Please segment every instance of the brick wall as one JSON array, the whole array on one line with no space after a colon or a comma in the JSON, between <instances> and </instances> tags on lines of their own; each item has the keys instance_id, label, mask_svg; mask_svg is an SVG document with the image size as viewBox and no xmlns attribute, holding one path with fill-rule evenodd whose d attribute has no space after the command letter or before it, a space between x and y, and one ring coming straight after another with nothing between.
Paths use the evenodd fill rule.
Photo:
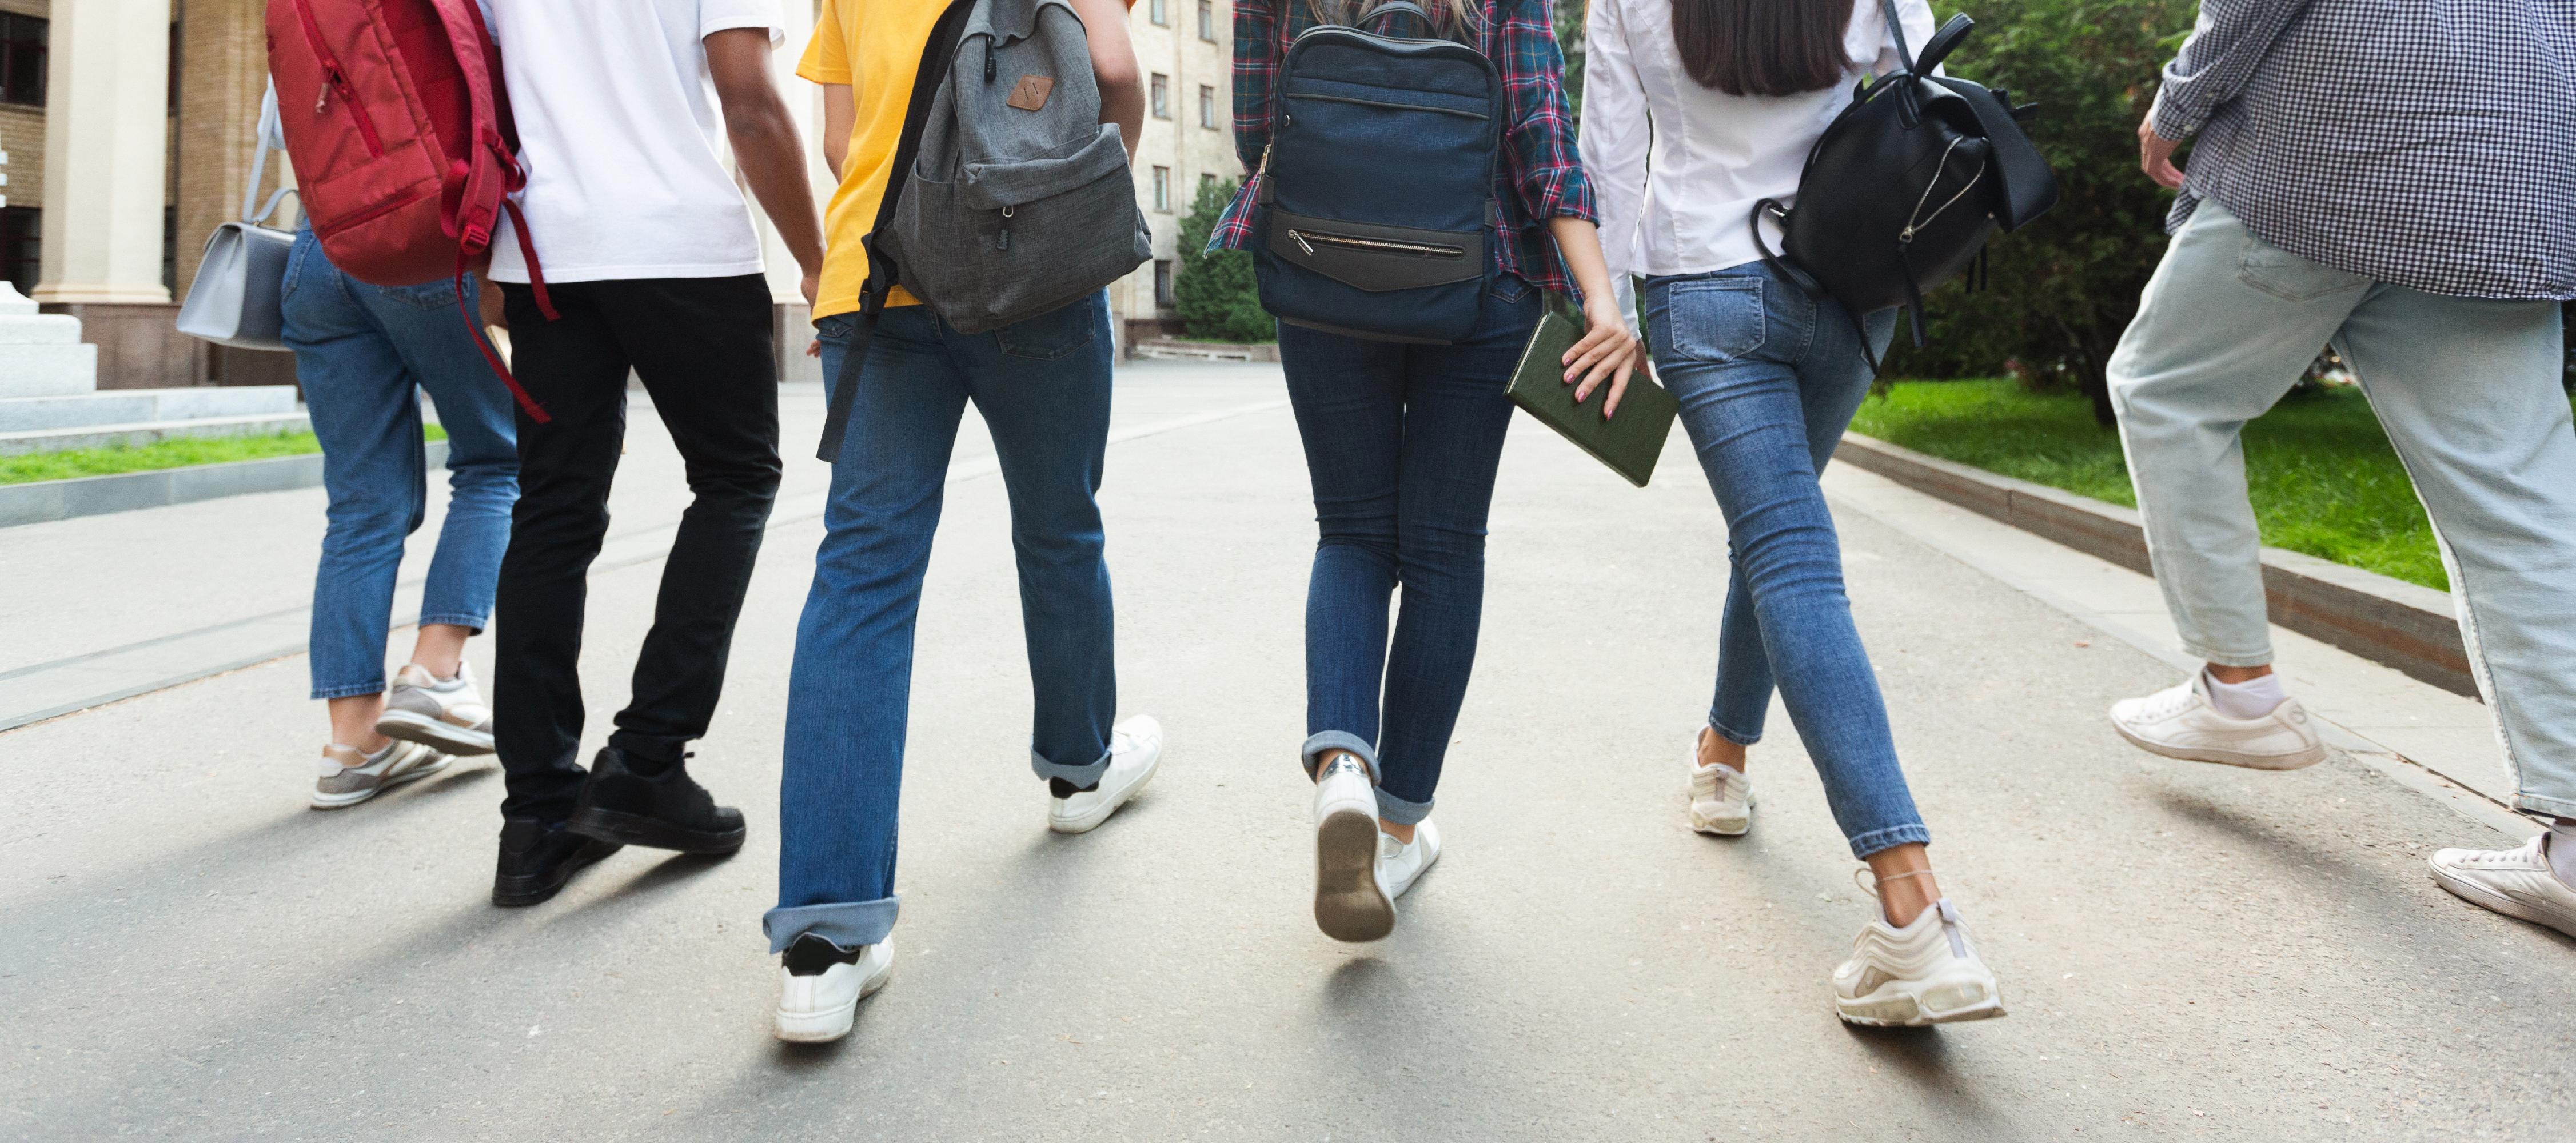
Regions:
<instances>
[{"instance_id":1,"label":"brick wall","mask_svg":"<svg viewBox=\"0 0 2576 1143\"><path fill-rule=\"evenodd\" d=\"M8 165L0 169L9 175L9 185L0 191L8 197L9 205L38 208L42 206L44 163L44 114L42 109L0 104L0 150L8 153Z\"/></svg>"},{"instance_id":2,"label":"brick wall","mask_svg":"<svg viewBox=\"0 0 2576 1143\"><path fill-rule=\"evenodd\" d=\"M236 217L255 146L257 112L267 76L263 5L259 0L176 0L181 29L179 96L173 164L175 185L177 264L175 294L183 295L195 272L204 240L218 224ZM271 155L261 195L277 186L285 165L283 155Z\"/></svg>"}]
</instances>

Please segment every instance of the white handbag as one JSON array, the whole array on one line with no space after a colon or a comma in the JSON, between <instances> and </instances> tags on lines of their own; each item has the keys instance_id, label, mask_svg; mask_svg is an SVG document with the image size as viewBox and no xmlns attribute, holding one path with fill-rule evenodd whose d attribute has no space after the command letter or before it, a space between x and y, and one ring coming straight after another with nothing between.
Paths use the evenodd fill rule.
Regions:
<instances>
[{"instance_id":1,"label":"white handbag","mask_svg":"<svg viewBox=\"0 0 2576 1143\"><path fill-rule=\"evenodd\" d=\"M257 152L243 199L241 220L221 223L208 238L201 261L176 321L178 331L224 346L249 350L288 351L282 339L281 291L295 233L262 224L294 188L279 188L254 215L252 207L264 170L276 110L273 101L264 105Z\"/></svg>"}]
</instances>

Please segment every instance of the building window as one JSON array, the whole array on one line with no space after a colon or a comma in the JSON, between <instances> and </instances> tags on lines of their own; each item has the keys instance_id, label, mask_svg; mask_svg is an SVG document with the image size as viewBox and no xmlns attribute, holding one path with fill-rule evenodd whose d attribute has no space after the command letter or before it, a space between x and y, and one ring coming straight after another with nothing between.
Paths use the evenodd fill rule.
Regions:
<instances>
[{"instance_id":1,"label":"building window","mask_svg":"<svg viewBox=\"0 0 2576 1143\"><path fill-rule=\"evenodd\" d=\"M1154 210L1167 213L1171 211L1171 168L1156 165L1152 170L1152 201Z\"/></svg>"},{"instance_id":2,"label":"building window","mask_svg":"<svg viewBox=\"0 0 2576 1143\"><path fill-rule=\"evenodd\" d=\"M1215 91L1212 86L1201 85L1198 90L1199 121L1202 128L1217 129Z\"/></svg>"},{"instance_id":3,"label":"building window","mask_svg":"<svg viewBox=\"0 0 2576 1143\"><path fill-rule=\"evenodd\" d=\"M0 207L0 278L9 281L23 294L32 292L39 280L41 264L41 212L37 207Z\"/></svg>"},{"instance_id":4,"label":"building window","mask_svg":"<svg viewBox=\"0 0 2576 1143\"><path fill-rule=\"evenodd\" d=\"M1204 172L1199 175L1199 191L1203 195L1212 191L1216 188L1218 180L1216 174Z\"/></svg>"},{"instance_id":5,"label":"building window","mask_svg":"<svg viewBox=\"0 0 2576 1143\"><path fill-rule=\"evenodd\" d=\"M1168 0L1149 0L1149 18L1153 24L1161 26L1168 26L1169 22L1167 7Z\"/></svg>"},{"instance_id":6,"label":"building window","mask_svg":"<svg viewBox=\"0 0 2576 1143\"><path fill-rule=\"evenodd\" d=\"M46 83L48 19L12 13L0 13L0 103L41 106L45 105Z\"/></svg>"},{"instance_id":7,"label":"building window","mask_svg":"<svg viewBox=\"0 0 2576 1143\"><path fill-rule=\"evenodd\" d=\"M1154 274L1155 302L1158 308L1169 309L1176 307L1174 288L1174 263L1170 260L1158 260L1154 263L1155 269Z\"/></svg>"},{"instance_id":8,"label":"building window","mask_svg":"<svg viewBox=\"0 0 2576 1143\"><path fill-rule=\"evenodd\" d=\"M1216 37L1213 0L1197 0L1197 19L1198 37L1205 41L1216 42Z\"/></svg>"},{"instance_id":9,"label":"building window","mask_svg":"<svg viewBox=\"0 0 2576 1143\"><path fill-rule=\"evenodd\" d=\"M178 248L177 237L177 211L175 206L165 206L162 222L162 255L161 278L163 286L176 297L176 275Z\"/></svg>"},{"instance_id":10,"label":"building window","mask_svg":"<svg viewBox=\"0 0 2576 1143\"><path fill-rule=\"evenodd\" d=\"M1156 73L1151 76L1150 87L1150 110L1154 118L1167 120L1171 118L1171 112L1169 104L1169 78L1165 75Z\"/></svg>"}]
</instances>

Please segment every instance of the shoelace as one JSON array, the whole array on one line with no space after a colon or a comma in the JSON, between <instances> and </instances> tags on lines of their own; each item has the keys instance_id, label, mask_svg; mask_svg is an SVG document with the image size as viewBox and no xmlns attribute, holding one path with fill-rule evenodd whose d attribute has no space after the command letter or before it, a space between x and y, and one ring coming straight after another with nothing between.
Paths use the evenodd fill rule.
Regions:
<instances>
[{"instance_id":1,"label":"shoelace","mask_svg":"<svg viewBox=\"0 0 2576 1143\"><path fill-rule=\"evenodd\" d=\"M2198 697L2194 690L2187 686L2166 691L2149 697L2143 713L2154 718L2168 717L2191 707Z\"/></svg>"}]
</instances>

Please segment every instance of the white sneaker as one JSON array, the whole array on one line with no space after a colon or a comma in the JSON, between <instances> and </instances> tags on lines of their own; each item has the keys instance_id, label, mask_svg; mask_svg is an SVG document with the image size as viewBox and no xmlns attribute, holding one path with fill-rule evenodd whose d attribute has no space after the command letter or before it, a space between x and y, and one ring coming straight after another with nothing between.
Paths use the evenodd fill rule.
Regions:
<instances>
[{"instance_id":1,"label":"white sneaker","mask_svg":"<svg viewBox=\"0 0 2576 1143\"><path fill-rule=\"evenodd\" d=\"M1902 929L1893 926L1876 916L1855 939L1853 955L1835 970L1832 981L1838 1013L1843 1020L1856 1025L1917 1027L1931 1024L1986 1019L2005 1015L1996 979L1976 952L1954 906L1944 897Z\"/></svg>"},{"instance_id":2,"label":"white sneaker","mask_svg":"<svg viewBox=\"0 0 2576 1143\"><path fill-rule=\"evenodd\" d=\"M357 749L337 744L325 745L311 804L318 809L342 808L363 802L391 787L437 774L451 763L453 758L412 742L394 741L372 755L361 754Z\"/></svg>"},{"instance_id":3,"label":"white sneaker","mask_svg":"<svg viewBox=\"0 0 2576 1143\"><path fill-rule=\"evenodd\" d=\"M2576 890L2559 879L2553 871L2543 847L2550 835L2546 833L2515 849L2490 851L2445 848L2428 859L2434 878L2445 889L2466 900L2505 915L2552 928L2576 938Z\"/></svg>"},{"instance_id":4,"label":"white sneaker","mask_svg":"<svg viewBox=\"0 0 2576 1143\"><path fill-rule=\"evenodd\" d=\"M1722 765L1701 765L1698 760L1698 735L1694 733L1686 755L1689 777L1691 829L1699 833L1739 837L1749 830L1752 801L1749 779L1742 771Z\"/></svg>"},{"instance_id":5,"label":"white sneaker","mask_svg":"<svg viewBox=\"0 0 2576 1143\"><path fill-rule=\"evenodd\" d=\"M1364 763L1345 753L1322 768L1316 784L1315 802L1317 879L1313 913L1320 930L1334 939L1355 943L1378 940L1390 934L1395 922L1394 894L1381 879L1380 836L1374 787Z\"/></svg>"},{"instance_id":6,"label":"white sneaker","mask_svg":"<svg viewBox=\"0 0 2576 1143\"><path fill-rule=\"evenodd\" d=\"M1145 786L1158 769L1163 734L1158 722L1149 716L1137 715L1115 724L1110 743L1110 761L1094 789L1050 799L1049 827L1057 833L1082 834L1097 827Z\"/></svg>"},{"instance_id":7,"label":"white sneaker","mask_svg":"<svg viewBox=\"0 0 2576 1143\"><path fill-rule=\"evenodd\" d=\"M1408 892L1422 873L1437 861L1440 855L1440 836L1436 824L1427 820L1417 823L1414 841L1406 843L1381 830L1378 843L1378 880L1390 898L1399 898Z\"/></svg>"},{"instance_id":8,"label":"white sneaker","mask_svg":"<svg viewBox=\"0 0 2576 1143\"><path fill-rule=\"evenodd\" d=\"M442 682L418 664L407 664L397 672L388 689L385 708L375 728L378 734L427 746L451 755L480 755L494 753L490 710L473 683L469 665L461 663L456 677Z\"/></svg>"},{"instance_id":9,"label":"white sneaker","mask_svg":"<svg viewBox=\"0 0 2576 1143\"><path fill-rule=\"evenodd\" d=\"M2314 726L2296 699L2286 699L2266 715L2251 719L2233 719L2222 714L2209 704L2204 672L2195 672L2189 682L2139 698L2123 700L2113 705L2110 717L2121 736L2143 749L2166 757L2270 770L2288 770L2312 765L2326 758L2326 750Z\"/></svg>"},{"instance_id":10,"label":"white sneaker","mask_svg":"<svg viewBox=\"0 0 2576 1143\"><path fill-rule=\"evenodd\" d=\"M892 953L890 937L861 949L855 963L833 963L817 975L798 975L784 965L780 968L782 987L775 1017L775 1036L782 1041L805 1043L829 1042L842 1038L852 1029L857 1003L881 989L890 977Z\"/></svg>"}]
</instances>

